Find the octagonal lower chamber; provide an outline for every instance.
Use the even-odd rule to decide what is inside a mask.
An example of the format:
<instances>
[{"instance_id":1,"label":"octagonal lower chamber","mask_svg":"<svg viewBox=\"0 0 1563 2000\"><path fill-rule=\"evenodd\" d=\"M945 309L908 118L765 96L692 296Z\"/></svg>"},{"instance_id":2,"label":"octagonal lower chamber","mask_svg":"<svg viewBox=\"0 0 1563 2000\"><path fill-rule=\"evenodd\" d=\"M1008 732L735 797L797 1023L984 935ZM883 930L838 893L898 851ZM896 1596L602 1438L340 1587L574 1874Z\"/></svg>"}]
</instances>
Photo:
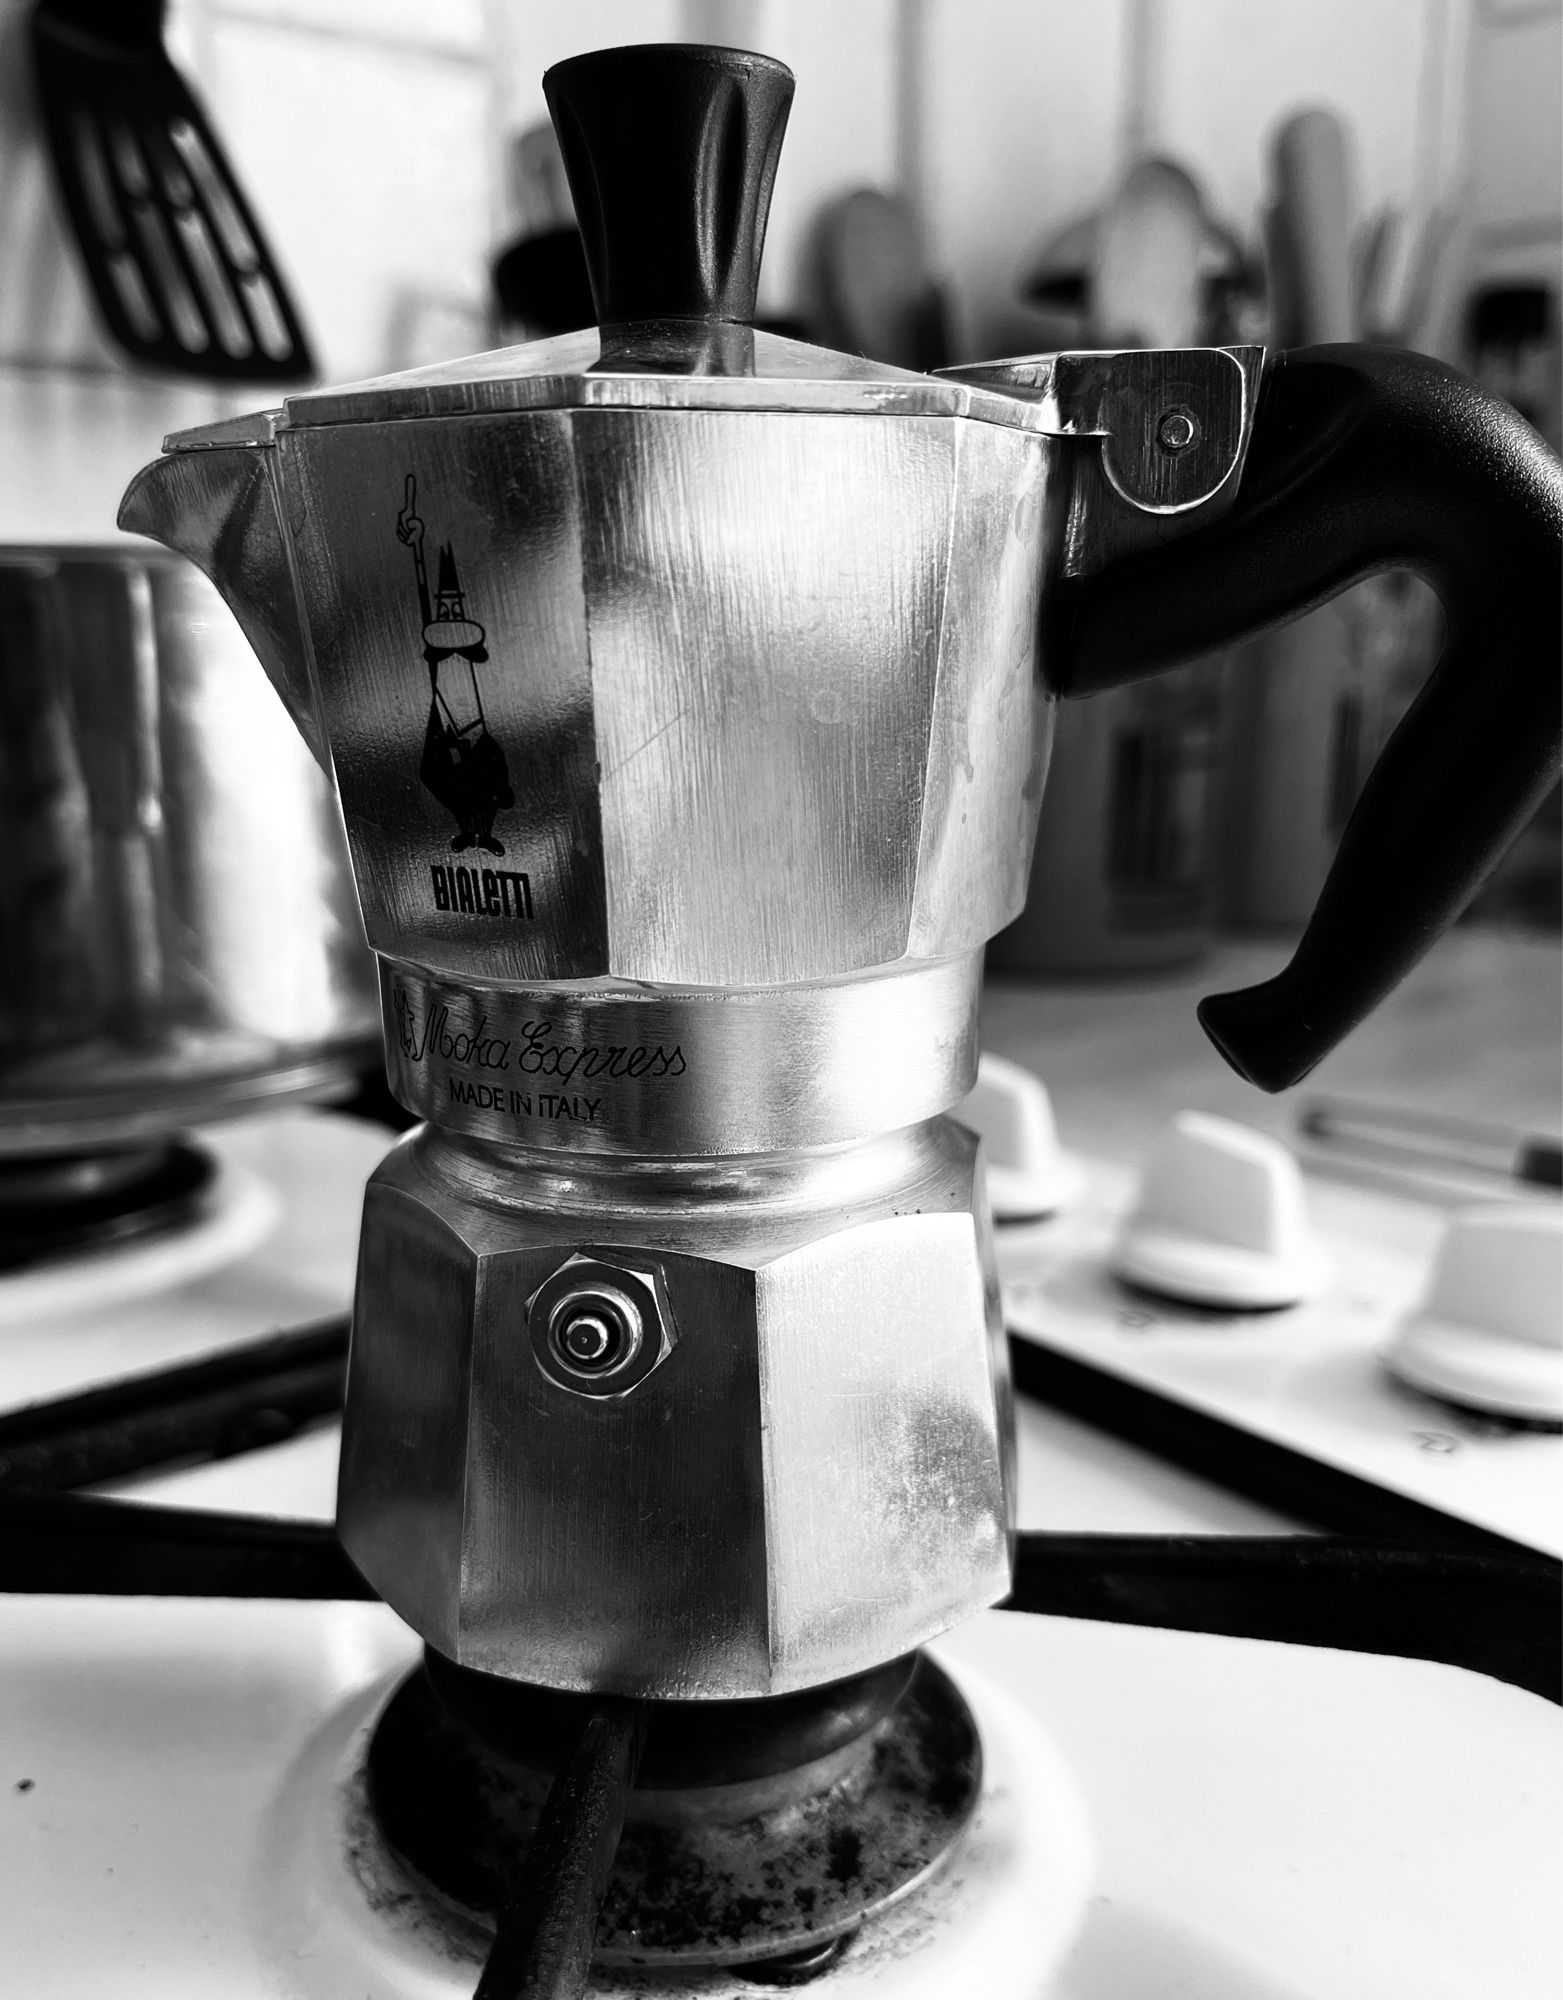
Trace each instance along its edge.
<instances>
[{"instance_id":1,"label":"octagonal lower chamber","mask_svg":"<svg viewBox=\"0 0 1563 2000\"><path fill-rule=\"evenodd\" d=\"M1012 1525L1008 1365L974 1138L944 1117L872 1140L813 1152L715 1161L567 1160L421 1129L401 1142L369 1182L362 1233L338 1511L343 1544L384 1598L438 1651L467 1667L555 1687L664 1699L760 1697L833 1681L906 1651L1008 1592ZM547 1366L528 1307L541 1298L554 1318L572 1269L631 1273L653 1305L655 1357L621 1393Z\"/></svg>"}]
</instances>

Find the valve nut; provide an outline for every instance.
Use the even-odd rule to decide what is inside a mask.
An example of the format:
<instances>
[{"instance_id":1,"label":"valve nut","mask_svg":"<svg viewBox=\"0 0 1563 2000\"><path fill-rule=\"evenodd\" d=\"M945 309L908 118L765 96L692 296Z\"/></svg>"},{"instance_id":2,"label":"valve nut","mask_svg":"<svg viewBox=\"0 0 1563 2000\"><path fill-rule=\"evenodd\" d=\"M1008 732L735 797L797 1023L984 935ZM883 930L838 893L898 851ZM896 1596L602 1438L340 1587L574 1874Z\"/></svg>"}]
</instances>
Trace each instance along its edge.
<instances>
[{"instance_id":1,"label":"valve nut","mask_svg":"<svg viewBox=\"0 0 1563 2000\"><path fill-rule=\"evenodd\" d=\"M663 1287L653 1266L640 1268L578 1253L555 1270L532 1295L526 1306L528 1332L539 1369L555 1384L574 1393L599 1397L623 1396L635 1387L671 1352L675 1337Z\"/></svg>"}]
</instances>

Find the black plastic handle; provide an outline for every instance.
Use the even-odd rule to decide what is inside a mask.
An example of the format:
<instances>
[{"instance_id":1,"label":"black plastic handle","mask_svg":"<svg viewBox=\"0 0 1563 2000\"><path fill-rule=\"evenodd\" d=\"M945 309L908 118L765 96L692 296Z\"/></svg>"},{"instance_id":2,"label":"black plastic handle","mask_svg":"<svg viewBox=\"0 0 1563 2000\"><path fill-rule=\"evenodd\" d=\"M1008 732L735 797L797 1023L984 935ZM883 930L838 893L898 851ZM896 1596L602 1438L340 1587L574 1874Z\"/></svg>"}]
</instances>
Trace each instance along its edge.
<instances>
[{"instance_id":1,"label":"black plastic handle","mask_svg":"<svg viewBox=\"0 0 1563 2000\"><path fill-rule=\"evenodd\" d=\"M1066 695L1113 687L1230 644L1320 603L1361 577L1396 566L1418 571L1437 591L1449 623L1446 649L1429 682L1381 755L1348 825L1312 919L1288 967L1264 984L1202 1002L1200 1021L1226 1060L1247 1079L1272 1092L1299 1081L1392 990L1461 911L1534 810L1556 773L1563 728L1563 466L1513 410L1441 364L1409 353L1339 345L1294 351L1276 358L1265 379L1238 502L1221 521L1063 586L1056 654Z\"/></svg>"},{"instance_id":2,"label":"black plastic handle","mask_svg":"<svg viewBox=\"0 0 1563 2000\"><path fill-rule=\"evenodd\" d=\"M749 323L753 318L769 201L793 92L793 74L778 61L745 51L699 45L655 44L594 51L547 70L542 83L562 152L583 241L598 321L602 326L669 318Z\"/></svg>"}]
</instances>

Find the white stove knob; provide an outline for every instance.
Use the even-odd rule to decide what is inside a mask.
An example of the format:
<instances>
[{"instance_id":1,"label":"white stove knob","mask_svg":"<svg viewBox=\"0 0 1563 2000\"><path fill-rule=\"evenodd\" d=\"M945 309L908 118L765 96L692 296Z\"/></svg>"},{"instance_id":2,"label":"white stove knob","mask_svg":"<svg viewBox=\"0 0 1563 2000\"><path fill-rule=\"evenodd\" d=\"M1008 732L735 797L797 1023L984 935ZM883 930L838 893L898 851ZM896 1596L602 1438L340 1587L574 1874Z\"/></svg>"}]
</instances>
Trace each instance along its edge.
<instances>
[{"instance_id":1,"label":"white stove knob","mask_svg":"<svg viewBox=\"0 0 1563 2000\"><path fill-rule=\"evenodd\" d=\"M1308 1219L1300 1169L1290 1151L1278 1141L1235 1122L1187 1110L1176 1115L1159 1137L1145 1168L1135 1206L1121 1225L1110 1266L1120 1279L1179 1300L1238 1311L1288 1307L1316 1294L1329 1277L1329 1261L1317 1243Z\"/></svg>"},{"instance_id":2,"label":"white stove knob","mask_svg":"<svg viewBox=\"0 0 1563 2000\"><path fill-rule=\"evenodd\" d=\"M1563 1207L1529 1203L1463 1210L1450 1221L1424 1299L1395 1333L1386 1356L1390 1369L1413 1386L1455 1403L1499 1414L1546 1421L1563 1421Z\"/></svg>"},{"instance_id":3,"label":"white stove knob","mask_svg":"<svg viewBox=\"0 0 1563 2000\"><path fill-rule=\"evenodd\" d=\"M1039 1219L1057 1212L1077 1199L1083 1183L1082 1170L1060 1148L1050 1097L1041 1079L1032 1071L994 1054L980 1055L977 1082L950 1114L983 1141L986 1184L994 1220L1004 1222Z\"/></svg>"}]
</instances>

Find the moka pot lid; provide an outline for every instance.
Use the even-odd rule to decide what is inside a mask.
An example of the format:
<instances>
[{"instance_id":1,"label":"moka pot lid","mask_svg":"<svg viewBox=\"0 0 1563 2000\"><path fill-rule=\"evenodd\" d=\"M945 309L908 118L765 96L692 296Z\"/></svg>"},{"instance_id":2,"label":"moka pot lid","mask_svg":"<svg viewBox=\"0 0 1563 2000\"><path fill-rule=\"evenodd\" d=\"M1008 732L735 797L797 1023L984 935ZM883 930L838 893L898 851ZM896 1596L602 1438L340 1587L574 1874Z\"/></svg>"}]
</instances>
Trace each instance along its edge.
<instances>
[{"instance_id":1,"label":"moka pot lid","mask_svg":"<svg viewBox=\"0 0 1563 2000\"><path fill-rule=\"evenodd\" d=\"M692 321L649 321L608 328L593 328L345 385L302 392L249 425L265 425L265 442L281 431L351 424L562 409L727 410L974 418L1023 430L1050 431L1056 427L1040 394L1018 395L1014 388L924 375L742 325ZM221 424L170 436L166 449L197 449L202 442L237 442Z\"/></svg>"}]
</instances>

